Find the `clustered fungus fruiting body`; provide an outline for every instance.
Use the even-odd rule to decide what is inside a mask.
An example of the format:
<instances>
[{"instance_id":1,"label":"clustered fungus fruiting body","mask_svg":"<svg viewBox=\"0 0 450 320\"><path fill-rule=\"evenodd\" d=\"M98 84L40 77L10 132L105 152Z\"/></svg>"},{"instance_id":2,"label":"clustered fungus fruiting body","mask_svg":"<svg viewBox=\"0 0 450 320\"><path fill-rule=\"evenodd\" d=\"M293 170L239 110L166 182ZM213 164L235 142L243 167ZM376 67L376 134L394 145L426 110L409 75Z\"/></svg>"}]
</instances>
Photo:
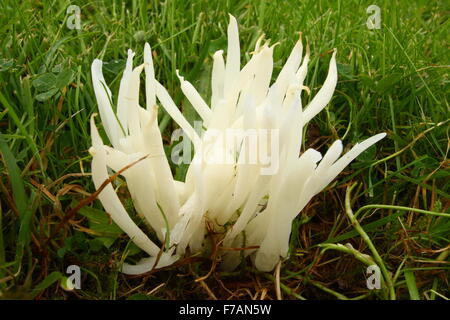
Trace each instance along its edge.
<instances>
[{"instance_id":1,"label":"clustered fungus fruiting body","mask_svg":"<svg viewBox=\"0 0 450 320\"><path fill-rule=\"evenodd\" d=\"M123 263L121 271L128 274L140 274L152 269L170 265L185 255L186 250L193 253L202 251L209 228L222 235L222 246L230 248L252 248L243 251L245 256L250 256L256 268L263 271L271 271L282 258L287 258L292 222L312 197L322 190L358 155L385 136L381 133L364 140L342 156L343 146L340 140L335 141L324 155L313 149L301 150L302 128L329 103L337 83L336 50L332 54L327 77L322 87L306 107L302 106L301 98L309 60L309 49L304 56L301 39L297 42L275 81L271 85L274 46L258 41L255 50L247 64L241 70L238 28L235 18L230 16L226 63L221 49L214 54L211 84L212 92L210 104L206 102L191 84L178 74L182 91L202 119L205 130L202 134L196 131L184 117L163 85L155 79L151 50L147 43L144 48L144 63L133 69L133 52L129 49L127 62L120 84L116 113L111 105L113 99L102 75L102 61L96 59L92 64L92 79L101 120L112 147L104 144L91 117L92 149L92 177L97 190L109 176L108 169L116 172L128 166L122 173L131 196L136 211L155 232L160 241L165 244L163 251L133 222L110 183L98 195L105 210L134 243L150 256L133 265ZM180 127L194 145L194 155L183 183L174 179L164 149L157 116L158 102ZM231 270L239 264L241 255L239 250L223 250L222 267ZM140 73L145 69L145 86L146 108L139 106ZM244 133L233 136L233 143L225 143L224 134L230 131ZM267 156L261 157L263 148Z\"/></svg>"}]
</instances>

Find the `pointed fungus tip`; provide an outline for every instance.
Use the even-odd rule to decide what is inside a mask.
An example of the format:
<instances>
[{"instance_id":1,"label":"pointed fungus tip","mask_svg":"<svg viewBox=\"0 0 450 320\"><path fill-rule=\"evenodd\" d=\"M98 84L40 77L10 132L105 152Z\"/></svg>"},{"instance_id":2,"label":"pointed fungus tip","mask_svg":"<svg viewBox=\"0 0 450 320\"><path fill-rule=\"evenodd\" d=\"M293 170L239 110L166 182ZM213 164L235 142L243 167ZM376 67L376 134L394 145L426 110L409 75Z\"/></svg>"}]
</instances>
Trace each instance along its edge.
<instances>
[{"instance_id":1,"label":"pointed fungus tip","mask_svg":"<svg viewBox=\"0 0 450 320\"><path fill-rule=\"evenodd\" d=\"M233 21L233 22L237 22L235 17L230 13L229 14L230 22Z\"/></svg>"},{"instance_id":2,"label":"pointed fungus tip","mask_svg":"<svg viewBox=\"0 0 450 320\"><path fill-rule=\"evenodd\" d=\"M95 112L93 113L92 114L90 120L93 121L95 121L95 117L99 114Z\"/></svg>"},{"instance_id":3,"label":"pointed fungus tip","mask_svg":"<svg viewBox=\"0 0 450 320\"><path fill-rule=\"evenodd\" d=\"M271 47L270 45L270 49L272 49L272 50L277 46L281 44L280 42L278 42L274 43ZM270 42L270 39L268 39L268 42Z\"/></svg>"},{"instance_id":4,"label":"pointed fungus tip","mask_svg":"<svg viewBox=\"0 0 450 320\"><path fill-rule=\"evenodd\" d=\"M145 67L145 63L142 63L142 64L134 68L133 72L138 73L140 74L144 68Z\"/></svg>"},{"instance_id":5,"label":"pointed fungus tip","mask_svg":"<svg viewBox=\"0 0 450 320\"><path fill-rule=\"evenodd\" d=\"M181 83L184 82L184 77L180 75L180 73L178 69L176 69L176 74L179 79Z\"/></svg>"}]
</instances>

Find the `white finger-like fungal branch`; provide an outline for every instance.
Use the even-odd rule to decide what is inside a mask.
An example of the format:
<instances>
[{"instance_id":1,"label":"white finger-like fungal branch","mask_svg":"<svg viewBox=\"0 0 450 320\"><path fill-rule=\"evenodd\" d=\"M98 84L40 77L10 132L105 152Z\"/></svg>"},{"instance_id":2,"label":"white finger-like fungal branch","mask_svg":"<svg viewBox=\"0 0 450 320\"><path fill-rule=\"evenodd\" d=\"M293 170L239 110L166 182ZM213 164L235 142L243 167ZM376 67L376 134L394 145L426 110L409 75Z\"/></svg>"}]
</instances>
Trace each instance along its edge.
<instances>
[{"instance_id":1,"label":"white finger-like fungal branch","mask_svg":"<svg viewBox=\"0 0 450 320\"><path fill-rule=\"evenodd\" d=\"M352 161L365 150L383 138L386 133L380 133L356 145L342 156L343 146L340 140L334 142L324 155L313 149L301 150L303 127L330 102L337 82L336 49L332 54L326 79L322 87L307 106L302 106L301 95L303 90L310 90L304 86L309 60L309 47L304 55L301 39L296 43L282 70L271 85L274 47L260 38L250 60L241 69L239 37L236 19L230 15L226 61L222 49L214 53L211 84L212 92L210 104L198 92L177 70L181 89L202 120L203 133L195 130L185 118L163 85L156 80L150 46L144 45L144 64L133 68L134 53L130 50L117 97L117 113L113 108L114 99L102 75L102 61L95 59L92 65L92 79L101 120L112 147L104 144L91 117L92 155L92 177L97 190L109 176L109 171L117 172L128 166L121 174L125 179L136 211L146 224L155 231L160 243L156 244L135 223L110 184L98 196L105 210L134 243L150 256L135 265L123 264L122 271L129 274L137 274L172 264L187 253L203 252L209 238L205 236L211 228L223 237L223 246L234 248L250 247L243 254L251 257L256 269L270 272L281 259L287 258L292 222L313 196L322 190ZM168 159L165 154L157 117L158 105L162 106L193 143L194 153L184 181L176 181L173 177ZM238 250L226 250L223 257L222 268L232 269L238 266L241 256ZM140 73L145 72L145 109L139 105Z\"/></svg>"}]
</instances>

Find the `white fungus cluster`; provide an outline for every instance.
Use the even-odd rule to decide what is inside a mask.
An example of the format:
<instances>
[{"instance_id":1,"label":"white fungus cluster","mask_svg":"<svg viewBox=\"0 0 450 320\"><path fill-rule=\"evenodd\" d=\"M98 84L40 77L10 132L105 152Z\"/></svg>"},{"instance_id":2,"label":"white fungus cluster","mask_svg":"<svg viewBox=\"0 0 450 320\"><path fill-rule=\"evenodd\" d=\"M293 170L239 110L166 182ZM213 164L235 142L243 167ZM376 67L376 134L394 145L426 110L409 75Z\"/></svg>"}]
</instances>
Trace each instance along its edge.
<instances>
[{"instance_id":1,"label":"white fungus cluster","mask_svg":"<svg viewBox=\"0 0 450 320\"><path fill-rule=\"evenodd\" d=\"M129 49L127 62L120 84L116 113L111 104L113 99L102 73L102 61L96 59L92 64L92 79L101 120L112 146L103 145L92 116L91 121L92 149L92 177L97 190L109 177L109 169L116 172L136 161L123 174L136 211L155 232L161 243L167 243L161 255L159 247L137 226L123 206L112 185L108 184L98 196L105 210L134 243L149 255L135 265L123 263L122 272L129 274L139 274L151 270L157 261L157 268L170 265L185 255L186 250L193 254L202 251L208 238L206 234L211 230L222 235L222 246L230 248L252 248L243 251L245 256L251 256L256 268L263 271L271 271L281 258L287 258L292 222L312 197L321 191L359 154L384 137L385 133L378 134L356 145L340 158L344 146L340 140L334 142L324 156L314 149L301 150L302 128L329 103L337 83L336 50L332 55L327 77L322 87L308 105L302 106L301 98L309 60L308 49L304 57L301 39L297 42L276 80L271 84L273 65L273 47L259 40L248 63L241 69L237 21L231 15L228 30L228 47L225 63L221 49L214 54L211 84L212 93L209 105L189 82L179 76L182 91L202 119L205 132L201 135L189 124L164 87L155 78L150 45L144 44L144 63L133 69L133 52ZM193 142L194 154L184 182L174 180L164 149L157 116L158 102ZM240 250L222 250L222 267L233 270L240 262ZM139 105L140 73L145 70L146 109ZM222 134L231 131L255 134L238 134L234 143L225 143ZM263 148L267 154L264 160L260 155Z\"/></svg>"}]
</instances>

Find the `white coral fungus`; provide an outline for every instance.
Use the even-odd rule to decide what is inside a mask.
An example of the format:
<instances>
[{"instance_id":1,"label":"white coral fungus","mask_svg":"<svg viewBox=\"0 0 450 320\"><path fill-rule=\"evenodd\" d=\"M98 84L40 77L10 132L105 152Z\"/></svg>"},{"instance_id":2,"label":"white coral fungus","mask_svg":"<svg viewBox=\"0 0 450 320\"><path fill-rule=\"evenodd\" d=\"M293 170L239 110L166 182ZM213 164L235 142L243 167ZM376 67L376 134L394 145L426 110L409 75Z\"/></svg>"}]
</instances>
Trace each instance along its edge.
<instances>
[{"instance_id":1,"label":"white coral fungus","mask_svg":"<svg viewBox=\"0 0 450 320\"><path fill-rule=\"evenodd\" d=\"M334 142L324 156L313 148L301 152L302 128L329 103L337 83L336 50L332 54L327 77L322 87L306 107L302 107L301 94L309 60L309 49L302 58L303 50L301 39L297 42L276 80L271 84L273 65L273 47L258 40L254 53L246 65L241 70L238 26L234 17L230 16L226 63L221 50L214 53L211 84L212 92L210 106L191 84L179 76L182 90L203 121L204 133L200 135L184 117L162 84L155 79L151 50L146 42L144 49L144 63L132 69L134 53L129 49L127 62L120 84L116 113L111 105L112 96L102 74L102 61L96 59L92 64L92 79L101 119L112 147L104 145L92 117L91 122L92 148L92 177L97 190L109 176L108 169L116 172L143 157L143 159L122 172L137 214L154 230L161 243L166 243L163 252L133 221L110 183L99 193L99 199L116 224L130 237L135 244L150 256L134 265L123 263L122 272L129 274L140 274L152 269L170 265L185 255L186 249L191 253L201 252L208 240L207 233L211 229L222 235L222 246L230 248L252 248L243 251L246 256L250 255L257 269L264 271L271 271L281 258L287 258L292 222L312 197L321 191L358 155L385 136L381 133L359 143L341 157L343 146L340 140ZM184 182L174 180L164 149L157 116L158 102L193 142L195 153ZM230 129L256 132L255 136L242 134L235 145L219 143L220 133ZM240 250L223 250L223 268L233 269L240 263ZM145 86L146 108L139 106L139 86L141 71L145 69ZM251 161L245 161L244 157L252 157L264 144L268 155L264 160L257 156ZM224 154L232 161L210 161L216 158L221 160ZM267 143L276 144L276 148L267 147ZM263 171L271 166L271 172ZM277 132L275 136L266 133Z\"/></svg>"}]
</instances>

